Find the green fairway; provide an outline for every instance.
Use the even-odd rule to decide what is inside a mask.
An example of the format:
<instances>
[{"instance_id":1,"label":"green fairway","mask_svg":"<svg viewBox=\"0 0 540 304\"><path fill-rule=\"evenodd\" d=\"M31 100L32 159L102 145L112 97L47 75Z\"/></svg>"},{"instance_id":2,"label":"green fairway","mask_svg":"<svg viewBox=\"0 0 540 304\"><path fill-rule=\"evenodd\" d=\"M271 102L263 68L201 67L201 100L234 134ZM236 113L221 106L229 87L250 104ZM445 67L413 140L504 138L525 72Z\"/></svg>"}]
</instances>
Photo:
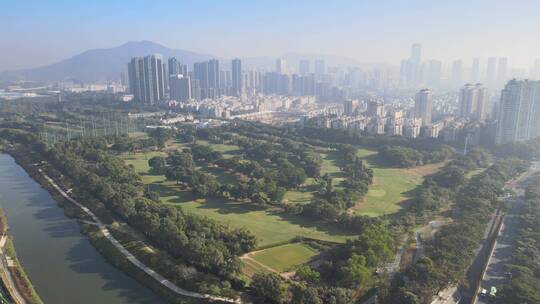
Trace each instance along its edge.
<instances>
[{"instance_id":1,"label":"green fairway","mask_svg":"<svg viewBox=\"0 0 540 304\"><path fill-rule=\"evenodd\" d=\"M203 140L197 140L196 144L203 145L209 145L215 151L221 152L222 153L224 158L230 158L236 156L234 155L238 155L241 150L240 146L235 145L227 144L221 144L211 143L207 141Z\"/></svg>"},{"instance_id":2,"label":"green fairway","mask_svg":"<svg viewBox=\"0 0 540 304\"><path fill-rule=\"evenodd\" d=\"M333 179L333 184L336 188L340 188L340 184L343 179L343 175L341 170L338 164L338 157L334 151L329 152L323 151L325 152L319 152L322 158L321 171L321 177L325 174L329 174ZM305 187L300 189L287 191L284 197L284 200L290 203L296 203L305 204L310 202L313 197L313 190L311 186L315 184L316 182L314 178L308 178L305 183Z\"/></svg>"},{"instance_id":3,"label":"green fairway","mask_svg":"<svg viewBox=\"0 0 540 304\"><path fill-rule=\"evenodd\" d=\"M358 155L367 161L369 166L373 169L374 175L373 184L369 186L368 192L362 201L358 203L355 209L355 213L363 215L374 216L379 216L394 213L401 209L401 204L406 200L410 198L414 189L423 182L423 176L436 172L443 164L439 164L427 165L409 169L387 167L377 156L377 152L372 150L358 149Z\"/></svg>"},{"instance_id":4,"label":"green fairway","mask_svg":"<svg viewBox=\"0 0 540 304\"><path fill-rule=\"evenodd\" d=\"M267 266L279 272L291 271L300 266L310 261L310 259L317 255L319 252L311 247L301 243L294 243L280 246L274 247L254 253L251 258L258 262Z\"/></svg>"},{"instance_id":5,"label":"green fairway","mask_svg":"<svg viewBox=\"0 0 540 304\"><path fill-rule=\"evenodd\" d=\"M235 227L244 227L251 231L257 238L259 247L291 240L296 236L301 236L329 241L342 242L354 236L345 234L329 225L314 223L308 219L280 214L275 210L262 209L244 202L234 202L217 199L201 199L197 200L191 192L181 189L175 182L167 181L163 175L149 175L148 159L157 155L165 156L164 152L151 152L147 153L126 154L122 155L126 163L134 166L137 172L141 174L143 182L149 186L150 190L158 192L163 202L171 205L180 206L186 211L205 216ZM222 182L235 182L235 177L218 168L202 168L207 172L213 174Z\"/></svg>"},{"instance_id":6,"label":"green fairway","mask_svg":"<svg viewBox=\"0 0 540 304\"><path fill-rule=\"evenodd\" d=\"M122 154L121 156L124 160L126 164L134 166L136 173L147 173L149 169L148 160L155 156L159 156L166 157L167 155L166 153L158 151L153 151L151 152L130 153Z\"/></svg>"},{"instance_id":7,"label":"green fairway","mask_svg":"<svg viewBox=\"0 0 540 304\"><path fill-rule=\"evenodd\" d=\"M267 273L272 272L255 261L251 259L243 259L242 258L241 263L242 261L241 272L249 277L251 277L256 273Z\"/></svg>"}]
</instances>

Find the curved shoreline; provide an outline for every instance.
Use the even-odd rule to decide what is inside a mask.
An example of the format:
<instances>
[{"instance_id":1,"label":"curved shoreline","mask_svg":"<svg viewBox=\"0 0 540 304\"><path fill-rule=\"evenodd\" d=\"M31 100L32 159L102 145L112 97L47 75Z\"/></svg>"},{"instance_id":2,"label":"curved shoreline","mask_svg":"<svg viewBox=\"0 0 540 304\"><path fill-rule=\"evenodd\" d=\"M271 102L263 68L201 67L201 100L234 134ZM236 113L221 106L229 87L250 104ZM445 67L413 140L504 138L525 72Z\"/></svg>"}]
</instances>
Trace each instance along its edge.
<instances>
[{"instance_id":1,"label":"curved shoreline","mask_svg":"<svg viewBox=\"0 0 540 304\"><path fill-rule=\"evenodd\" d=\"M169 290L177 294L182 296L212 301L216 301L228 303L242 303L241 299L235 299L188 291L179 287L145 265L132 254L117 240L112 235L108 229L95 214L86 207L72 198L57 184L45 173L38 167L38 171L53 188L63 197L78 207L89 216L93 219L95 225L99 228L100 232L104 235L117 250L119 250L130 263L151 277Z\"/></svg>"}]
</instances>

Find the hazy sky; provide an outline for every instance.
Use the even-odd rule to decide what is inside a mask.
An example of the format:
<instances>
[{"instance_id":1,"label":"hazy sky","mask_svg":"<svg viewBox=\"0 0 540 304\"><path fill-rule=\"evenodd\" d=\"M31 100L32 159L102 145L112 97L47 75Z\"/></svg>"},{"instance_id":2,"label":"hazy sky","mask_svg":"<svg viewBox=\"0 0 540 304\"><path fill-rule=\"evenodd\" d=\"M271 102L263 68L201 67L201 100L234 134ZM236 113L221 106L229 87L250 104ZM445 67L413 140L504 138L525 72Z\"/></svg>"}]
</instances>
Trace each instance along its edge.
<instances>
[{"instance_id":1,"label":"hazy sky","mask_svg":"<svg viewBox=\"0 0 540 304\"><path fill-rule=\"evenodd\" d=\"M217 0L213 1L199 0L186 1L98 0L0 0L0 70L35 66L52 63L88 49L118 46L128 41L150 40L170 47L202 52L224 57L265 55L274 56L288 52L330 54L347 56L362 62L387 62L398 64L400 59L408 56L410 45L416 41L423 45L423 59L437 58L447 62L461 57L468 67L471 57L508 56L510 66L530 67L535 58L540 58L540 0L428 0L334 0L330 1L308 0Z\"/></svg>"}]
</instances>

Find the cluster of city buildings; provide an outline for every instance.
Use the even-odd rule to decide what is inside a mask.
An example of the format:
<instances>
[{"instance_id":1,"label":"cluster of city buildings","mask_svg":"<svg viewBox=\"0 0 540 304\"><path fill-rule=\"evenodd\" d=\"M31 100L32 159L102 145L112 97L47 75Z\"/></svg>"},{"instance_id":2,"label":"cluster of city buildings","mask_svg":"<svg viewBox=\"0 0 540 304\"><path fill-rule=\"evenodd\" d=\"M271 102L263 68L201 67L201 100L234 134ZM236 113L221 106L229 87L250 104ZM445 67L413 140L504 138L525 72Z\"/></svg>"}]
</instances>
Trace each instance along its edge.
<instances>
[{"instance_id":1,"label":"cluster of city buildings","mask_svg":"<svg viewBox=\"0 0 540 304\"><path fill-rule=\"evenodd\" d=\"M441 103L434 121L434 97L431 89L419 89L411 103L385 103L384 99L374 96L363 98L349 98L351 92L346 90L347 86L340 86L355 77L353 71L336 83L336 75L327 71L324 60L315 61L315 68L312 73L309 60L300 60L296 73L289 73L285 59L277 59L274 71L243 71L241 59L232 59L230 70L221 70L219 61L215 59L194 63L192 69L175 58L169 58L166 64L158 54L144 57L132 58L128 65L129 89L135 101L148 104L166 102L188 112L211 118L240 118L249 119L263 117L272 113L293 113L308 123L325 128L342 128L360 130L368 134L393 136L441 138L447 141L456 141L464 133L469 133L482 127L488 126L494 129L493 136L496 143L506 143L540 136L540 85L540 81L510 80L502 91L500 100L493 103L484 84L476 82L466 84L460 88L456 98L457 108L444 109L450 102ZM426 64L421 61L421 46L416 44L412 48L410 57L402 62L400 74L400 84L406 87L415 87L425 84L436 84L441 78L441 63L431 61ZM503 81L507 76L507 59L489 58L484 80L488 82ZM480 80L480 62L475 58L471 71L470 80ZM462 63L455 62L452 69L455 82L462 81ZM320 101L333 101L322 105Z\"/></svg>"},{"instance_id":2,"label":"cluster of city buildings","mask_svg":"<svg viewBox=\"0 0 540 304\"><path fill-rule=\"evenodd\" d=\"M342 99L344 94L343 90L335 84L330 74L326 74L326 66L323 60L316 60L314 72L310 72L310 62L306 60L300 60L298 73L288 73L285 59L277 59L275 71L243 71L241 59L232 59L230 70L221 70L219 61L215 59L194 63L191 70L175 58L169 58L166 65L160 55L151 55L149 56L132 58L128 65L129 89L135 100L143 103L154 104L158 102L172 100L180 102L195 100L217 99L223 96L231 96L248 98L259 94L293 96L316 96L319 100Z\"/></svg>"},{"instance_id":3,"label":"cluster of city buildings","mask_svg":"<svg viewBox=\"0 0 540 304\"><path fill-rule=\"evenodd\" d=\"M311 122L320 127L331 128L344 128L360 130L373 135L404 136L409 138L424 137L434 138L443 137L450 141L457 137L455 133L471 122L477 122L481 123L486 119L487 96L485 87L480 84L467 84L460 90L459 101L459 113L441 117L438 121L433 121L433 92L429 89L422 89L416 93L413 105L397 104L385 105L383 100L372 97L365 100L350 99L343 102L343 112L329 114L324 112L315 117L310 118ZM451 134L445 134L446 130Z\"/></svg>"},{"instance_id":4,"label":"cluster of city buildings","mask_svg":"<svg viewBox=\"0 0 540 304\"><path fill-rule=\"evenodd\" d=\"M536 60L530 70L518 68L510 68L507 57L490 57L484 62L479 58L473 58L470 65L466 65L462 59L456 59L446 66L443 66L443 61L432 59L433 60L422 61L422 48L420 44L413 44L409 58L403 59L401 62L399 74L399 88L417 88L426 86L433 88L457 88L467 81L473 83L483 82L487 86L491 88L501 88L510 78L523 78L527 76L537 79L540 77L540 60Z\"/></svg>"}]
</instances>

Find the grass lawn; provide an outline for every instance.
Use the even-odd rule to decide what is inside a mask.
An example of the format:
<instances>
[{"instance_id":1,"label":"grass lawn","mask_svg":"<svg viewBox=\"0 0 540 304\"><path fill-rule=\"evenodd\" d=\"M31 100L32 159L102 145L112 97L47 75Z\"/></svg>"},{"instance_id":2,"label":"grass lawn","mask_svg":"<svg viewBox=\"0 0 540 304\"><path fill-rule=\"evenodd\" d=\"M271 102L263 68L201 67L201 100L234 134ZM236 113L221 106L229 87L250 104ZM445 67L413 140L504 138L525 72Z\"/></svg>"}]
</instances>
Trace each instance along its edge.
<instances>
[{"instance_id":1,"label":"grass lawn","mask_svg":"<svg viewBox=\"0 0 540 304\"><path fill-rule=\"evenodd\" d=\"M333 152L319 152L323 160L321 166L321 177L325 174L329 174L333 179L333 186L339 188L340 184L343 179L343 174L338 164L338 157L337 153L332 151ZM313 190L309 187L315 184L315 180L312 178L308 178L305 183L306 187L304 189L292 190L286 192L283 199L291 203L295 203L306 204L310 202L313 197Z\"/></svg>"},{"instance_id":2,"label":"grass lawn","mask_svg":"<svg viewBox=\"0 0 540 304\"><path fill-rule=\"evenodd\" d=\"M270 273L271 271L267 269L258 263L250 259L242 259L241 272L247 276L251 278L254 274L259 273Z\"/></svg>"},{"instance_id":3,"label":"grass lawn","mask_svg":"<svg viewBox=\"0 0 540 304\"><path fill-rule=\"evenodd\" d=\"M481 173L487 169L485 168L479 168L474 170L473 170L469 172L464 176L468 179L469 179Z\"/></svg>"},{"instance_id":4,"label":"grass lawn","mask_svg":"<svg viewBox=\"0 0 540 304\"><path fill-rule=\"evenodd\" d=\"M240 147L236 145L226 144L216 144L203 140L197 140L196 144L203 145L209 145L215 151L221 152L223 154L223 158L231 158L237 155L241 152L241 148Z\"/></svg>"},{"instance_id":5,"label":"grass lawn","mask_svg":"<svg viewBox=\"0 0 540 304\"><path fill-rule=\"evenodd\" d=\"M267 266L279 272L291 271L304 264L310 261L310 259L317 255L319 252L311 247L301 243L294 243L280 246L274 247L254 253L251 258L258 262Z\"/></svg>"},{"instance_id":6,"label":"grass lawn","mask_svg":"<svg viewBox=\"0 0 540 304\"><path fill-rule=\"evenodd\" d=\"M123 158L127 164L132 164L137 172L142 175L142 181L149 186L150 190L157 191L164 203L182 207L185 211L209 217L223 223L239 228L243 227L248 229L257 237L259 246L264 246L290 240L296 236L301 236L328 241L341 242L353 237L328 225L318 224L308 220L297 217L278 214L276 210L261 209L248 203L233 202L219 199L196 199L190 191L183 190L172 181L167 181L163 175L152 175L148 174L149 167L147 162L151 157L165 154L161 152L149 152L151 153L123 154ZM222 172L223 176L219 177L220 181L235 177ZM211 173L220 168L204 168Z\"/></svg>"},{"instance_id":7,"label":"grass lawn","mask_svg":"<svg viewBox=\"0 0 540 304\"><path fill-rule=\"evenodd\" d=\"M159 156L166 157L167 155L166 153L158 151L154 151L150 152L130 153L125 153L121 155L127 165L133 165L137 173L147 173L149 169L148 160L155 156Z\"/></svg>"},{"instance_id":8,"label":"grass lawn","mask_svg":"<svg viewBox=\"0 0 540 304\"><path fill-rule=\"evenodd\" d=\"M362 201L358 203L354 210L356 214L372 216L379 216L394 213L401 209L401 203L410 198L414 189L423 182L423 177L433 173L442 167L444 163L421 166L409 169L388 167L377 157L377 152L364 149L358 149L358 155L366 160L374 172L374 178L373 183L369 188L368 192Z\"/></svg>"}]
</instances>

